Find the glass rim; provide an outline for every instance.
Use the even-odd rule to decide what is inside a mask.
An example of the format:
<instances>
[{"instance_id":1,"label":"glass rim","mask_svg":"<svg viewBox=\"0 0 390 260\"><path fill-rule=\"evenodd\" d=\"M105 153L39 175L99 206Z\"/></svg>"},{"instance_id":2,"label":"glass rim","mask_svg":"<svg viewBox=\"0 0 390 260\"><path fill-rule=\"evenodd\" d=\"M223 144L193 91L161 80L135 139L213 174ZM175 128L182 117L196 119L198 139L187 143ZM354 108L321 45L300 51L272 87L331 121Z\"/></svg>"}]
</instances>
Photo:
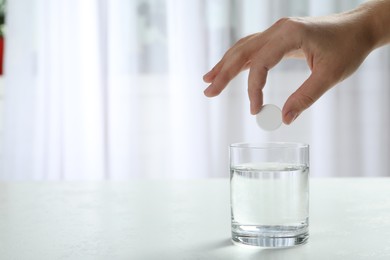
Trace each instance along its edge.
<instances>
[{"instance_id":1,"label":"glass rim","mask_svg":"<svg viewBox=\"0 0 390 260\"><path fill-rule=\"evenodd\" d=\"M309 144L298 142L240 142L238 143L234 143L230 144L230 148L246 149L250 148L251 149L292 149L309 148Z\"/></svg>"}]
</instances>

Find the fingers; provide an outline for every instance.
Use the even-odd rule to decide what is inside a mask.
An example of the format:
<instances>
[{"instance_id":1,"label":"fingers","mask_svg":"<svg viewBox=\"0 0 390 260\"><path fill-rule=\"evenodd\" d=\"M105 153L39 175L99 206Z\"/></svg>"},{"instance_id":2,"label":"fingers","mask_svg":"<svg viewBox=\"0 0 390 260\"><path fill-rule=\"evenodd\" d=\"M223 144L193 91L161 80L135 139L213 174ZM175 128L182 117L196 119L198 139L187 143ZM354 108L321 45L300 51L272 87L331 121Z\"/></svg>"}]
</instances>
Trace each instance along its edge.
<instances>
[{"instance_id":1,"label":"fingers","mask_svg":"<svg viewBox=\"0 0 390 260\"><path fill-rule=\"evenodd\" d=\"M257 114L260 110L263 103L263 95L262 90L266 83L268 71L278 63L286 55L300 54L302 41L300 31L300 26L297 22L290 19L282 19L262 33L253 35L241 40L227 52L220 62L209 72L203 76L205 82L212 83L205 89L204 94L209 97L217 96L237 74L244 69L250 67L248 82L248 93L250 101L250 110L252 114ZM301 112L303 108L293 107L294 102L291 102L301 93L299 91L291 100L290 108L287 112L289 116L285 115L285 122L291 122L297 114ZM294 115L290 110L294 109ZM301 96L298 100L303 99Z\"/></svg>"},{"instance_id":2,"label":"fingers","mask_svg":"<svg viewBox=\"0 0 390 260\"><path fill-rule=\"evenodd\" d=\"M257 114L260 110L263 103L263 96L262 89L265 87L268 71L278 63L281 62L280 61L294 46L293 42L288 41L280 42L276 39L269 42L261 49L253 60L250 70L248 81L248 93L250 101L250 110L253 115Z\"/></svg>"},{"instance_id":3,"label":"fingers","mask_svg":"<svg viewBox=\"0 0 390 260\"><path fill-rule=\"evenodd\" d=\"M203 80L208 83L212 83L205 89L204 93L206 96L211 97L218 95L226 86L237 74L243 70L248 68L251 62L250 59L251 53L257 50L256 49L261 47L262 41L250 41L255 38L261 33L247 36L241 39L233 46L226 53L220 62L210 71L203 76Z\"/></svg>"},{"instance_id":4,"label":"fingers","mask_svg":"<svg viewBox=\"0 0 390 260\"><path fill-rule=\"evenodd\" d=\"M226 60L227 58L228 60L229 53L235 52L239 52L240 50L239 46L244 45L248 42L249 39L256 37L256 34L251 34L253 35L249 35L241 39L233 46L231 48L224 56L221 61L218 62L210 71L206 73L203 77L204 82L209 83L211 83L220 72ZM244 66L245 68L248 66ZM246 62L249 63L249 61Z\"/></svg>"},{"instance_id":5,"label":"fingers","mask_svg":"<svg viewBox=\"0 0 390 260\"><path fill-rule=\"evenodd\" d=\"M282 110L283 118L283 122L288 125L292 123L303 111L309 107L329 89L331 88L332 84L328 81L324 80L318 73L313 72L307 80L303 83L301 87L294 92L287 100Z\"/></svg>"},{"instance_id":6,"label":"fingers","mask_svg":"<svg viewBox=\"0 0 390 260\"><path fill-rule=\"evenodd\" d=\"M252 67L250 70L248 80L248 94L250 102L250 111L253 115L257 114L260 110L263 103L263 94L262 90L266 82L266 80L268 72L268 68L264 66L259 66L258 68Z\"/></svg>"},{"instance_id":7,"label":"fingers","mask_svg":"<svg viewBox=\"0 0 390 260\"><path fill-rule=\"evenodd\" d=\"M205 89L204 94L209 97L218 96L227 85L241 70L247 66L248 59L245 55L244 51L240 52L241 51L237 51L232 55L230 55L229 59L226 59L220 62L208 73L204 77L205 82L211 82L211 84Z\"/></svg>"}]
</instances>

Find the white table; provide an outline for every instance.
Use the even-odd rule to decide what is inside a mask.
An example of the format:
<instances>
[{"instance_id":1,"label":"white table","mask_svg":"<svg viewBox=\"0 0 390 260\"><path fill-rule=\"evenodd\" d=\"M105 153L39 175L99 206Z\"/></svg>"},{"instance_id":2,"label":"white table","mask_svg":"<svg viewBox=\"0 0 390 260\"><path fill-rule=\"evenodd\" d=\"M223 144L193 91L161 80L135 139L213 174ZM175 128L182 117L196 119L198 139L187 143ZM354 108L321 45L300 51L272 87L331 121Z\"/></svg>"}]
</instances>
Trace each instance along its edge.
<instances>
[{"instance_id":1,"label":"white table","mask_svg":"<svg viewBox=\"0 0 390 260\"><path fill-rule=\"evenodd\" d=\"M153 259L208 259L314 259L355 259L390 259L390 178L366 179L311 179L310 237L308 244L294 248L277 250L239 247L231 244L230 233L229 183L228 179L218 180L186 181L138 181L123 183L116 182L56 183L0 183L0 260L15 259L132 259L136 260Z\"/></svg>"}]
</instances>

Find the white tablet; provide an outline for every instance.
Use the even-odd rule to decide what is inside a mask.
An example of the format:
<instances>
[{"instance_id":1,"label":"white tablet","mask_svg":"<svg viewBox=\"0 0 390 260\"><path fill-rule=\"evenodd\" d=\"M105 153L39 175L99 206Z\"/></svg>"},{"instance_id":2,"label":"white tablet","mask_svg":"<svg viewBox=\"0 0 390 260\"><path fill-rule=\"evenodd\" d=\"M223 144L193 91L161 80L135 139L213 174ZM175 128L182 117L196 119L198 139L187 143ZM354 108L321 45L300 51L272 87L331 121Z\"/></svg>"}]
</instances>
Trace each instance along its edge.
<instances>
[{"instance_id":1,"label":"white tablet","mask_svg":"<svg viewBox=\"0 0 390 260\"><path fill-rule=\"evenodd\" d=\"M261 108L260 112L256 115L256 119L258 126L264 130L268 131L272 131L277 129L278 128L279 128L282 123L282 112L280 108L275 105L271 104L266 104Z\"/></svg>"}]
</instances>

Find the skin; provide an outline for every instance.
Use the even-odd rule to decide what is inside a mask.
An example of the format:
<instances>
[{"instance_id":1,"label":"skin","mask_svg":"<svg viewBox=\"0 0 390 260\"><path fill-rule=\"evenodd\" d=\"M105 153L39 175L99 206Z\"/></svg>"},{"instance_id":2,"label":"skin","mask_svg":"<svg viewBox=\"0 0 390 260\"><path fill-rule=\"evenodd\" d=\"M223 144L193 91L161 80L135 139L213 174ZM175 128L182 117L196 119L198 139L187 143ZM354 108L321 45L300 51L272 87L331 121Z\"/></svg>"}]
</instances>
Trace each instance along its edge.
<instances>
[{"instance_id":1,"label":"skin","mask_svg":"<svg viewBox=\"0 0 390 260\"><path fill-rule=\"evenodd\" d=\"M291 124L304 110L308 108L328 90L355 72L371 51L390 42L390 0L367 1L355 9L348 12L321 17L282 18L265 31L254 34L241 39L227 51L223 57L209 72L204 75L203 80L210 84L203 93L208 97L213 97L219 95L232 79L243 70L249 69L248 92L250 103L250 110L252 114L257 114L263 104L263 89L266 82L268 71L278 64L284 58L300 58L305 59L312 75L286 100L282 111L284 124Z\"/></svg>"}]
</instances>

